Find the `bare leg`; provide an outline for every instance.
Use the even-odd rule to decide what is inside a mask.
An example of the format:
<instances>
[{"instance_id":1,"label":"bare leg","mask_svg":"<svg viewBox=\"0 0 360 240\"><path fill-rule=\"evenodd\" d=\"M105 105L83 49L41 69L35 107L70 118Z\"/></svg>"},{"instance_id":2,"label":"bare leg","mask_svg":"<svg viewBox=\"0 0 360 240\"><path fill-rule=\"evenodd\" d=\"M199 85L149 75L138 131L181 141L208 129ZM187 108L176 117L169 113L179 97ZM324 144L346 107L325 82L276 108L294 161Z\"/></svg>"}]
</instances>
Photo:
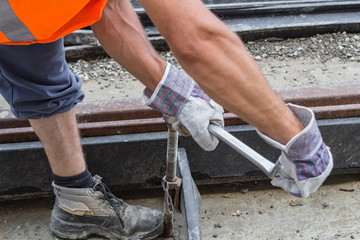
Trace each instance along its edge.
<instances>
[{"instance_id":1,"label":"bare leg","mask_svg":"<svg viewBox=\"0 0 360 240\"><path fill-rule=\"evenodd\" d=\"M43 145L51 166L53 172L59 176L73 176L82 172L85 170L86 166L82 151L74 110L65 113L57 114L48 118L33 120L35 119L29 120L31 125L39 137Z\"/></svg>"},{"instance_id":2,"label":"bare leg","mask_svg":"<svg viewBox=\"0 0 360 240\"><path fill-rule=\"evenodd\" d=\"M166 63L160 58L147 39L142 27L132 6L128 0L109 0L105 8L101 19L93 25L94 33L110 56L119 63L148 87L153 91L161 79L166 67ZM80 173L84 171L86 166L82 152L74 111L55 115L46 119L30 120L32 126L42 142L48 157L52 169L55 174L61 176L72 176Z\"/></svg>"},{"instance_id":3,"label":"bare leg","mask_svg":"<svg viewBox=\"0 0 360 240\"><path fill-rule=\"evenodd\" d=\"M103 11L102 18L92 26L95 35L98 39L103 47L110 56L144 84L150 89L154 91L157 85L160 81L164 73L167 64L160 58L147 39L140 22L132 6L128 0L109 0Z\"/></svg>"},{"instance_id":4,"label":"bare leg","mask_svg":"<svg viewBox=\"0 0 360 240\"><path fill-rule=\"evenodd\" d=\"M166 67L166 63L160 58L147 39L142 27L132 6L128 0L109 0L103 12L102 19L93 25L94 33L110 56L119 63L149 88L154 91L161 79ZM30 120L30 123L41 140L43 144L52 169L55 174L61 176L72 176L80 173L84 171L86 167L85 161L82 152L74 111L55 115L46 119Z\"/></svg>"},{"instance_id":5,"label":"bare leg","mask_svg":"<svg viewBox=\"0 0 360 240\"><path fill-rule=\"evenodd\" d=\"M167 41L174 54L188 74L193 77L209 96L221 105L254 126L273 139L285 144L304 128L295 116L272 90L256 63L244 47L240 39L218 19L198 0L184 0L180 1L168 0L139 0L156 26Z\"/></svg>"}]
</instances>

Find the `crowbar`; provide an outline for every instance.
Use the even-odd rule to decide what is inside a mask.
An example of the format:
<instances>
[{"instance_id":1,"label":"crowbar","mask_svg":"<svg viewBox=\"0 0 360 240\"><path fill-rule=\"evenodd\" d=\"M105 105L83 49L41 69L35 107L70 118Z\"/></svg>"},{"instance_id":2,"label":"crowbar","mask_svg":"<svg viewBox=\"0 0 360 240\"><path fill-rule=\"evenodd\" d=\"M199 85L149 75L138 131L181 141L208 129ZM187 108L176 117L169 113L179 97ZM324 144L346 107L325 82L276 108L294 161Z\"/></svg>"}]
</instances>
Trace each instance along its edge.
<instances>
[{"instance_id":1,"label":"crowbar","mask_svg":"<svg viewBox=\"0 0 360 240\"><path fill-rule=\"evenodd\" d=\"M245 144L235 137L219 126L214 124L210 124L208 128L210 132L211 133L218 138L224 142L229 146L238 152L262 170L269 178L273 179L277 173L280 169L277 166L277 165L265 158Z\"/></svg>"}]
</instances>

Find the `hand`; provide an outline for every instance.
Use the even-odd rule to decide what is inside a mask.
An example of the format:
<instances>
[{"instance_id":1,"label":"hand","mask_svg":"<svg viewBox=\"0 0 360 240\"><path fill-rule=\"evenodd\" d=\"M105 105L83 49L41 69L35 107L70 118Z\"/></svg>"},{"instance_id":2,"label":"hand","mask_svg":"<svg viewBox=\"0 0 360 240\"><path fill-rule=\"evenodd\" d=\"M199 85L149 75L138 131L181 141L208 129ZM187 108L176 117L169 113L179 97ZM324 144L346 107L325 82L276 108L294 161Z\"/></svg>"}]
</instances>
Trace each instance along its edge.
<instances>
[{"instance_id":1,"label":"hand","mask_svg":"<svg viewBox=\"0 0 360 240\"><path fill-rule=\"evenodd\" d=\"M284 153L281 156L276 164L277 172L273 180L271 181L272 185L283 188L284 190L297 197L307 197L318 189L329 175L333 167L333 159L331 153L327 147L323 143L322 145L313 156L303 161L293 161L288 159Z\"/></svg>"},{"instance_id":2,"label":"hand","mask_svg":"<svg viewBox=\"0 0 360 240\"><path fill-rule=\"evenodd\" d=\"M272 185L280 187L291 194L298 197L307 197L318 189L329 175L333 167L333 158L329 148L324 143L315 120L314 114L310 109L290 104L288 104L289 108L293 111L305 127L302 131L289 141L287 145L285 146L279 143L259 132L259 135L267 142L271 145L282 150L282 153L276 164L276 173L274 178L271 183Z\"/></svg>"},{"instance_id":3,"label":"hand","mask_svg":"<svg viewBox=\"0 0 360 240\"><path fill-rule=\"evenodd\" d=\"M163 113L165 121L184 136L192 136L197 143L206 151L211 151L215 149L219 141L219 140L208 131L208 127L210 123L217 124L222 127L224 127L223 113L223 108L208 97L199 86L187 75L170 64L168 64L163 78L153 94L149 89L145 89L143 97L145 104Z\"/></svg>"}]
</instances>

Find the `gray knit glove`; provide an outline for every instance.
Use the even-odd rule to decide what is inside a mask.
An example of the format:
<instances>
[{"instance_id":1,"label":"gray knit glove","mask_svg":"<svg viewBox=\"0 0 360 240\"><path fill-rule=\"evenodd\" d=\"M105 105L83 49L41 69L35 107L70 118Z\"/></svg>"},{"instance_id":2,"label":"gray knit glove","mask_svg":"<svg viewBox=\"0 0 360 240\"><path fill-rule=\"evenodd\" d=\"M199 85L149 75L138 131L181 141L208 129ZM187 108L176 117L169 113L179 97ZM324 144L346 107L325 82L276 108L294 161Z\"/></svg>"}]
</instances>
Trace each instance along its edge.
<instances>
[{"instance_id":1,"label":"gray knit glove","mask_svg":"<svg viewBox=\"0 0 360 240\"><path fill-rule=\"evenodd\" d=\"M302 131L292 138L285 146L279 143L258 131L259 135L267 142L271 145L283 151L276 164L278 173L272 181L272 185L277 186L282 188L291 194L298 197L307 197L318 189L329 175L333 167L333 158L329 148L324 143L320 132L317 125L313 111L308 108L292 104L287 104L296 116L305 127Z\"/></svg>"},{"instance_id":2,"label":"gray knit glove","mask_svg":"<svg viewBox=\"0 0 360 240\"><path fill-rule=\"evenodd\" d=\"M210 123L224 127L223 112L223 108L212 100L189 76L172 65L168 63L163 78L156 88L154 92L146 88L143 95L143 102L149 106L164 114L165 121L169 124L183 136L192 136L197 143L206 151L210 151L214 150L219 142L217 138L208 131L208 127Z\"/></svg>"}]
</instances>

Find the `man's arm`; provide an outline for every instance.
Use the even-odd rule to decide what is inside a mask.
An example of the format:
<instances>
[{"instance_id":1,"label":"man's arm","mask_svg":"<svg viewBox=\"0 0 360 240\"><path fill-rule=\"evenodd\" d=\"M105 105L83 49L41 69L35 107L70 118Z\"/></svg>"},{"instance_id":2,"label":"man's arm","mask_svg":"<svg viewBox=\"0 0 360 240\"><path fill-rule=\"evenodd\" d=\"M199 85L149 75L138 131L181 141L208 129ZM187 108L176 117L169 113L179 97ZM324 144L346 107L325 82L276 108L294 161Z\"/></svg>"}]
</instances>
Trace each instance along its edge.
<instances>
[{"instance_id":1,"label":"man's arm","mask_svg":"<svg viewBox=\"0 0 360 240\"><path fill-rule=\"evenodd\" d=\"M128 0L109 0L103 11L101 19L92 26L95 35L109 55L128 71L142 82L147 87L145 92L144 99L148 98L145 102L147 105L163 113L168 117L176 117L171 119L171 124L173 128L178 130L182 135L186 136L191 135L198 144L204 149L209 151L214 149L218 143L218 139L209 133L207 127L210 123L216 123L223 127L223 111L221 107L210 99L203 100L202 96L206 95L193 81L190 77L161 59L147 39L139 20L132 6Z\"/></svg>"},{"instance_id":2,"label":"man's arm","mask_svg":"<svg viewBox=\"0 0 360 240\"><path fill-rule=\"evenodd\" d=\"M108 53L148 87L144 93L147 105L163 113L168 123L185 135L192 135L195 141L206 150L212 150L216 147L218 140L208 132L208 123L216 123L223 127L222 108L208 97L206 92L216 101L257 128L261 137L273 146L283 151L277 163L278 173L272 182L276 186L281 187L295 196L306 197L317 189L331 172L333 160L330 152L323 142L312 109L289 104L287 107L280 98L273 92L258 66L246 50L239 38L207 9L200 0L140 0L146 11L167 41L172 51L186 71L199 83L200 88L190 77L168 64L164 73L165 64L151 47L144 34L135 13L128 0L109 0L100 21L93 25L94 32Z\"/></svg>"},{"instance_id":3,"label":"man's arm","mask_svg":"<svg viewBox=\"0 0 360 240\"><path fill-rule=\"evenodd\" d=\"M93 32L107 53L124 68L150 89L154 91L161 79L166 67L166 64L160 57L147 39L140 22L131 4L128 0L109 0L103 11L101 19L92 25Z\"/></svg>"},{"instance_id":4,"label":"man's arm","mask_svg":"<svg viewBox=\"0 0 360 240\"><path fill-rule=\"evenodd\" d=\"M244 120L258 128L262 132L281 143L285 144L293 137L303 129L302 125L291 111L273 91L254 60L246 50L238 36L234 33L205 7L200 0L184 0L180 1L168 0L139 0L147 13L160 32L164 36L175 56L188 74L195 80L208 95L225 108L239 116Z\"/></svg>"}]
</instances>

